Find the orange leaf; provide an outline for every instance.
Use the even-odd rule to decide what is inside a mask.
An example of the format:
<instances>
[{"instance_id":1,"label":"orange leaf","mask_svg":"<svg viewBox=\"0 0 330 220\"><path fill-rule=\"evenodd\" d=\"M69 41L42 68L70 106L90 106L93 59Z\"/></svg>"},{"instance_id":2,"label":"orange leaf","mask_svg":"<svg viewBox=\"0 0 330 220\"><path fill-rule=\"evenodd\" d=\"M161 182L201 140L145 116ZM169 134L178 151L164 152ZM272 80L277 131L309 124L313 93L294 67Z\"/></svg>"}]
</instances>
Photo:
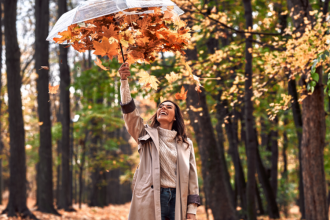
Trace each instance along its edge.
<instances>
[{"instance_id":1,"label":"orange leaf","mask_svg":"<svg viewBox=\"0 0 330 220\"><path fill-rule=\"evenodd\" d=\"M93 42L93 45L95 49L94 54L97 55L103 56L107 55L111 60L114 56L118 55L118 51L117 50L118 43L114 42L111 44L109 43L109 39L105 37L103 37L101 43L97 42L98 41Z\"/></svg>"},{"instance_id":2,"label":"orange leaf","mask_svg":"<svg viewBox=\"0 0 330 220\"><path fill-rule=\"evenodd\" d=\"M108 38L113 37L117 39L118 40L120 40L120 36L118 35L118 31L115 31L115 27L114 24L112 24L108 27L110 28L108 30L104 25L102 28L103 33L104 31L104 36Z\"/></svg>"},{"instance_id":3,"label":"orange leaf","mask_svg":"<svg viewBox=\"0 0 330 220\"><path fill-rule=\"evenodd\" d=\"M40 126L43 125L43 122L38 122L39 127Z\"/></svg>"},{"instance_id":4,"label":"orange leaf","mask_svg":"<svg viewBox=\"0 0 330 220\"><path fill-rule=\"evenodd\" d=\"M52 87L50 83L49 85L49 93L52 94L56 94L58 90L59 86L60 85L53 86Z\"/></svg>"},{"instance_id":5,"label":"orange leaf","mask_svg":"<svg viewBox=\"0 0 330 220\"><path fill-rule=\"evenodd\" d=\"M43 69L48 70L49 70L49 67L47 66L41 66L41 68L39 70Z\"/></svg>"},{"instance_id":6,"label":"orange leaf","mask_svg":"<svg viewBox=\"0 0 330 220\"><path fill-rule=\"evenodd\" d=\"M97 58L99 57L96 57L96 61L93 62L102 69L104 70L108 70L108 68L106 68L106 67L102 65L102 61L99 59Z\"/></svg>"},{"instance_id":7,"label":"orange leaf","mask_svg":"<svg viewBox=\"0 0 330 220\"><path fill-rule=\"evenodd\" d=\"M184 87L182 85L181 92L182 93L177 93L175 94L175 98L179 100L186 100L187 96L187 92L189 91L185 91Z\"/></svg>"},{"instance_id":8,"label":"orange leaf","mask_svg":"<svg viewBox=\"0 0 330 220\"><path fill-rule=\"evenodd\" d=\"M71 31L69 30L65 30L67 31L64 31L57 34L63 36L60 38L56 38L56 37L52 39L57 43L60 44L67 40L70 40L71 38Z\"/></svg>"}]
</instances>

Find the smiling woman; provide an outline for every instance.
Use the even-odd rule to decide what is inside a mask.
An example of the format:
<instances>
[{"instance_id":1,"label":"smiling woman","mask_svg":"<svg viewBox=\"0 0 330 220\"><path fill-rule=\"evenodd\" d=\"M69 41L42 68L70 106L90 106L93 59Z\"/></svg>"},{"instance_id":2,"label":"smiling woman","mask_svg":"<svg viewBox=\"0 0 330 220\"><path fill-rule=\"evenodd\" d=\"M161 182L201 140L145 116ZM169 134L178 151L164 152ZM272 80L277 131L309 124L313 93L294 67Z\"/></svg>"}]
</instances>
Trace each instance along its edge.
<instances>
[{"instance_id":1,"label":"smiling woman","mask_svg":"<svg viewBox=\"0 0 330 220\"><path fill-rule=\"evenodd\" d=\"M131 75L128 64L124 63L119 70L121 78L121 97L122 101L121 105L126 128L130 134L139 144L138 149L140 156L140 164L133 177L133 193L129 216L128 220L136 220L140 219L151 220L173 220L196 219L196 210L200 202L196 164L193 145L191 140L187 137L183 117L180 108L174 102L167 100L161 103L156 112L152 117L150 126L144 125L143 120L135 106L134 101L131 97L127 77Z\"/></svg>"}]
</instances>

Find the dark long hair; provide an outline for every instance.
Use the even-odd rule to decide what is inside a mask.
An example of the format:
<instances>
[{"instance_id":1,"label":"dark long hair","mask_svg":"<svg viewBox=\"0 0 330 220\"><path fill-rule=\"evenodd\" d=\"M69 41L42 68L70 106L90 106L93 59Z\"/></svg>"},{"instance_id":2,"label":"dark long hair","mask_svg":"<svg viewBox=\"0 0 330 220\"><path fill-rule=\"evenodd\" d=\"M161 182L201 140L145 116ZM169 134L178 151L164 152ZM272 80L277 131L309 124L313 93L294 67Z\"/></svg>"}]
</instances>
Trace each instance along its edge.
<instances>
[{"instance_id":1,"label":"dark long hair","mask_svg":"<svg viewBox=\"0 0 330 220\"><path fill-rule=\"evenodd\" d=\"M160 105L165 102L171 102L175 107L175 116L176 120L174 121L172 126L172 130L175 130L177 133L176 137L178 137L178 139L183 141L184 143L188 144L188 148L189 146L189 144L187 140L186 127L184 123L183 115L178 105L172 101L168 100L165 100L158 105ZM150 126L154 128L156 128L161 125L157 119L157 110L156 113L148 120L151 121Z\"/></svg>"}]
</instances>

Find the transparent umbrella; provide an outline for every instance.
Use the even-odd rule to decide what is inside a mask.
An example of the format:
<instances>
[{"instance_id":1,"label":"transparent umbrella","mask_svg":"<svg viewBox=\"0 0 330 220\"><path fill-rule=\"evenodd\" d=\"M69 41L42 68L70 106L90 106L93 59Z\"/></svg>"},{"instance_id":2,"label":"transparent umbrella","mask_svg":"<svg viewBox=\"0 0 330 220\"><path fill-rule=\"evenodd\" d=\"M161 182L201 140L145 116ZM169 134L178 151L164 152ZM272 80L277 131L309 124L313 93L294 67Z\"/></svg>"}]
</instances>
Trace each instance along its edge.
<instances>
[{"instance_id":1,"label":"transparent umbrella","mask_svg":"<svg viewBox=\"0 0 330 220\"><path fill-rule=\"evenodd\" d=\"M175 6L173 11L179 15L183 15L184 11L180 9L177 5L170 0L91 0L82 3L72 10L69 11L61 16L49 34L47 38L48 41L53 41L53 37L61 37L57 34L67 29L70 25L83 22L91 19L111 14L117 13L121 11L127 14L131 14L135 12L125 12L124 10L133 8L162 7L162 11L166 11L168 6ZM153 11L145 11L141 13L153 13Z\"/></svg>"}]
</instances>

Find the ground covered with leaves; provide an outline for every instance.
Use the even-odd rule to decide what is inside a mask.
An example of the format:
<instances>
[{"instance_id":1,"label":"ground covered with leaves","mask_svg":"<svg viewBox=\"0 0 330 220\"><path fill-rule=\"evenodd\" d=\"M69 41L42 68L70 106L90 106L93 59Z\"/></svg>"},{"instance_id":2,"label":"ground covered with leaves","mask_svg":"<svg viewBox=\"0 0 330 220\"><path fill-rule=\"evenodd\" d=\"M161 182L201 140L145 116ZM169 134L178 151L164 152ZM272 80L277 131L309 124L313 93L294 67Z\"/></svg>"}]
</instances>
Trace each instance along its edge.
<instances>
[{"instance_id":1,"label":"ground covered with leaves","mask_svg":"<svg viewBox=\"0 0 330 220\"><path fill-rule=\"evenodd\" d=\"M47 214L36 211L34 207L35 201L34 199L28 198L27 204L31 211L36 215L38 219L43 220L58 220L62 219L69 220L127 220L128 215L130 206L130 202L122 205L110 205L103 208L93 207L89 207L85 204L83 204L80 210L78 204L74 204L74 208L77 212L66 212L62 210L58 210L61 216L51 215L53 214ZM209 214L209 219L207 217L204 206L199 206L197 210L197 220L214 220L211 213L210 209L208 210ZM299 209L297 206L293 206L289 211L291 218L280 218L282 219L291 220L300 219L299 213ZM5 215L0 215L0 219L8 219L17 220L22 218L9 218ZM3 205L0 205L0 211L4 210L6 206L8 200L4 200ZM269 220L269 217L259 217L258 220Z\"/></svg>"}]
</instances>

